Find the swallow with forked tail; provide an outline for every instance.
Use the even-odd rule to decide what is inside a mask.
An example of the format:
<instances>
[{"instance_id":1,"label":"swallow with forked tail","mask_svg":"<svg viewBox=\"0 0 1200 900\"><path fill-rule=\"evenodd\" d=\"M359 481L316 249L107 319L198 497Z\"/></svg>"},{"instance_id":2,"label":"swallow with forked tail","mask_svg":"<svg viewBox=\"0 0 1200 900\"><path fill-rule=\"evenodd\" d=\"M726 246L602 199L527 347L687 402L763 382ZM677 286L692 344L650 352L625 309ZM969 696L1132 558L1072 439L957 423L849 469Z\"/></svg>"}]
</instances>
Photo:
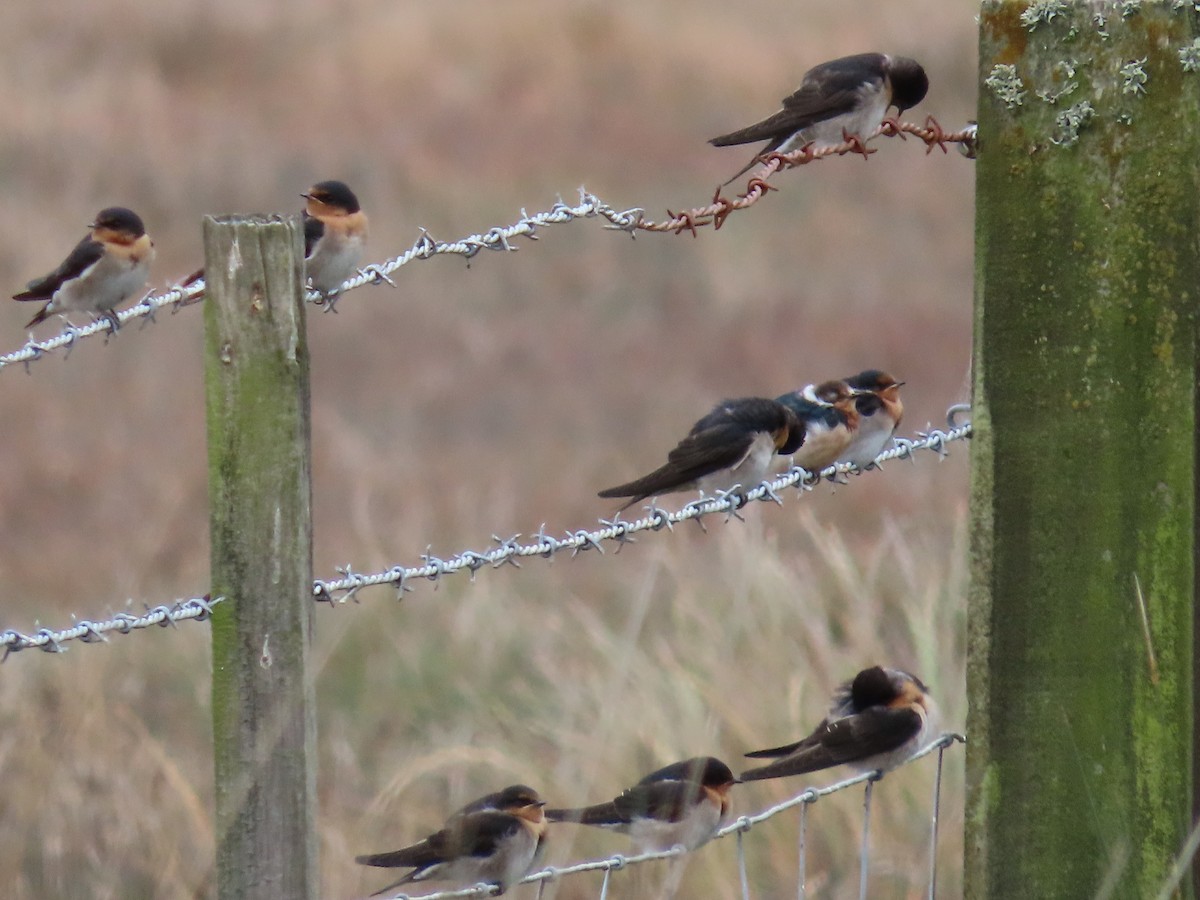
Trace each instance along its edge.
<instances>
[{"instance_id":1,"label":"swallow with forked tail","mask_svg":"<svg viewBox=\"0 0 1200 900\"><path fill-rule=\"evenodd\" d=\"M851 444L859 426L859 414L855 403L861 393L843 381L833 380L782 395L776 400L791 409L803 425L805 436L802 444L794 452L792 463L816 474L835 462Z\"/></svg>"},{"instance_id":2,"label":"swallow with forked tail","mask_svg":"<svg viewBox=\"0 0 1200 900\"><path fill-rule=\"evenodd\" d=\"M810 735L792 744L744 754L752 758L783 757L774 763L742 772L742 781L760 780L812 772L847 763L862 772L874 770L886 771L903 763L919 750L934 726L935 706L925 686L918 678L904 671L876 666L858 673L853 680L839 687L828 715Z\"/></svg>"},{"instance_id":3,"label":"swallow with forked tail","mask_svg":"<svg viewBox=\"0 0 1200 900\"><path fill-rule=\"evenodd\" d=\"M849 462L861 468L869 467L876 458L888 445L902 419L903 405L899 395L899 388L905 383L895 380L890 374L877 370L866 370L844 380L856 392L855 405L858 416L858 426L849 445L838 458L837 462Z\"/></svg>"},{"instance_id":4,"label":"swallow with forked tail","mask_svg":"<svg viewBox=\"0 0 1200 900\"><path fill-rule=\"evenodd\" d=\"M545 805L535 790L522 785L515 785L476 800L454 813L441 830L410 846L394 851L355 857L357 862L364 865L392 868L411 867L411 871L399 880L375 892L375 896L407 883L435 879L464 884L488 883L496 885L501 894L528 873L543 853L546 828Z\"/></svg>"},{"instance_id":5,"label":"swallow with forked tail","mask_svg":"<svg viewBox=\"0 0 1200 900\"><path fill-rule=\"evenodd\" d=\"M804 429L792 410L780 401L754 397L723 401L693 425L687 436L669 453L667 463L649 474L628 483L600 491L599 496L605 498L631 498L621 507L622 511L640 500L664 493L697 489L706 493L730 490L739 484L745 491L755 487L767 476L775 454L793 454L805 441Z\"/></svg>"},{"instance_id":6,"label":"swallow with forked tail","mask_svg":"<svg viewBox=\"0 0 1200 900\"><path fill-rule=\"evenodd\" d=\"M712 839L729 817L730 806L729 791L739 781L726 764L712 757L698 757L667 766L650 774L611 801L583 808L546 810L546 818L553 822L575 823L607 828L630 835L637 853L664 851L678 845L692 851Z\"/></svg>"},{"instance_id":7,"label":"swallow with forked tail","mask_svg":"<svg viewBox=\"0 0 1200 900\"><path fill-rule=\"evenodd\" d=\"M928 78L922 66L911 58L877 53L862 53L822 63L806 72L798 89L782 101L782 109L762 121L736 131L713 138L708 142L717 147L765 141L769 142L730 182L751 169L764 155L772 152L787 153L809 144L818 148L840 144L851 134L865 141L879 126L890 107L895 106L901 113L919 103L928 91Z\"/></svg>"},{"instance_id":8,"label":"swallow with forked tail","mask_svg":"<svg viewBox=\"0 0 1200 900\"><path fill-rule=\"evenodd\" d=\"M116 326L114 308L144 288L155 254L154 245L137 213L122 207L110 207L101 211L89 226L91 232L79 242L63 262L52 272L28 283L26 290L12 296L18 301L43 301L47 303L25 326L30 328L46 320L52 315L80 311L107 318Z\"/></svg>"}]
</instances>

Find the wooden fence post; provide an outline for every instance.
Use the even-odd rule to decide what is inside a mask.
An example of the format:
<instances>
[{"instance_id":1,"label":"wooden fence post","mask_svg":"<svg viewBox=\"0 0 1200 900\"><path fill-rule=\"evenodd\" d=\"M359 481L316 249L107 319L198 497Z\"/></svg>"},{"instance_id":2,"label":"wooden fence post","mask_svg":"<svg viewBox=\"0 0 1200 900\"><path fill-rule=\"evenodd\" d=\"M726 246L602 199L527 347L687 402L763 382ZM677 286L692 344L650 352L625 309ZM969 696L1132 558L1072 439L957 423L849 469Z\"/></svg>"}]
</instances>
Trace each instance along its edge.
<instances>
[{"instance_id":1,"label":"wooden fence post","mask_svg":"<svg viewBox=\"0 0 1200 900\"><path fill-rule=\"evenodd\" d=\"M314 680L307 666L312 625L311 468L309 361L305 333L302 224L295 218L205 217L204 226L206 281L206 371L213 593L228 599L214 610L212 622L213 664L212 696L216 784L217 898L315 900L319 889L316 830Z\"/></svg>"},{"instance_id":2,"label":"wooden fence post","mask_svg":"<svg viewBox=\"0 0 1200 900\"><path fill-rule=\"evenodd\" d=\"M1193 3L985 0L981 12L972 514L965 890L969 898L1156 897L1192 825L1197 412L1197 305L1200 301L1200 47Z\"/></svg>"}]
</instances>

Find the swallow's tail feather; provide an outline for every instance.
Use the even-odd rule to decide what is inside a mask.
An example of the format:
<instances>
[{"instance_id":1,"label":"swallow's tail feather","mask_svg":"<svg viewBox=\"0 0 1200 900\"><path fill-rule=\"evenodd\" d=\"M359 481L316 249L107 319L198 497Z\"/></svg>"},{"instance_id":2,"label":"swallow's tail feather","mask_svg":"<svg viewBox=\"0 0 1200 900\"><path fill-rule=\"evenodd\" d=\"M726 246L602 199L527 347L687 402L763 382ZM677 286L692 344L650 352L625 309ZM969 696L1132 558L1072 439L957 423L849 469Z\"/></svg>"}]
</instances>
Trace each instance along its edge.
<instances>
[{"instance_id":1,"label":"swallow's tail feather","mask_svg":"<svg viewBox=\"0 0 1200 900\"><path fill-rule=\"evenodd\" d=\"M416 876L420 870L417 870L392 883L373 892L370 896L373 897L380 896L386 893L390 892L399 887L417 880Z\"/></svg>"},{"instance_id":2,"label":"swallow's tail feather","mask_svg":"<svg viewBox=\"0 0 1200 900\"><path fill-rule=\"evenodd\" d=\"M33 318L26 324L25 328L31 328L49 319L51 315L50 311L50 304L47 304L33 316ZM45 298L22 297L13 297L21 300L35 299L43 299Z\"/></svg>"},{"instance_id":3,"label":"swallow's tail feather","mask_svg":"<svg viewBox=\"0 0 1200 900\"><path fill-rule=\"evenodd\" d=\"M675 467L668 463L645 476L621 485L599 491L598 496L602 498L617 498L630 497L629 501L621 507L622 510L648 497L681 489L685 485L681 481Z\"/></svg>"},{"instance_id":4,"label":"swallow's tail feather","mask_svg":"<svg viewBox=\"0 0 1200 900\"><path fill-rule=\"evenodd\" d=\"M743 781L759 780L801 774L821 770L848 761L844 756L835 754L821 744L807 744L803 741L793 746L796 750L773 763L764 766L747 770L740 775ZM763 750L755 754L746 755L763 755ZM783 751L789 748L778 748ZM774 754L779 751L769 751Z\"/></svg>"},{"instance_id":5,"label":"swallow's tail feather","mask_svg":"<svg viewBox=\"0 0 1200 900\"><path fill-rule=\"evenodd\" d=\"M750 758L767 758L785 756L795 751L801 747L804 741L798 741L791 744L778 747L753 751L745 753L744 756Z\"/></svg>"},{"instance_id":6,"label":"swallow's tail feather","mask_svg":"<svg viewBox=\"0 0 1200 900\"><path fill-rule=\"evenodd\" d=\"M583 808L569 809L546 809L545 816L549 821L599 826L613 826L626 824L614 801Z\"/></svg>"}]
</instances>

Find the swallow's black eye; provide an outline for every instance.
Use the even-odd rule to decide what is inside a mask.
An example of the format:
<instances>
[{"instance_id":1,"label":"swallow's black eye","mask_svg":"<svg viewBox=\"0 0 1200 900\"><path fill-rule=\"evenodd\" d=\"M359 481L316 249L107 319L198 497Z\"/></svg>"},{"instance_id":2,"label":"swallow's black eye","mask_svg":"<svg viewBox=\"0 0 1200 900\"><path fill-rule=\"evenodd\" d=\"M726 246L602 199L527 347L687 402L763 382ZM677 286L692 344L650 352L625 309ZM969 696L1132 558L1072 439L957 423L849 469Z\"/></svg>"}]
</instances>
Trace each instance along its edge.
<instances>
[{"instance_id":1,"label":"swallow's black eye","mask_svg":"<svg viewBox=\"0 0 1200 900\"><path fill-rule=\"evenodd\" d=\"M860 415L871 415L878 411L882 406L882 401L876 394L865 394L857 397L855 403L856 409Z\"/></svg>"}]
</instances>

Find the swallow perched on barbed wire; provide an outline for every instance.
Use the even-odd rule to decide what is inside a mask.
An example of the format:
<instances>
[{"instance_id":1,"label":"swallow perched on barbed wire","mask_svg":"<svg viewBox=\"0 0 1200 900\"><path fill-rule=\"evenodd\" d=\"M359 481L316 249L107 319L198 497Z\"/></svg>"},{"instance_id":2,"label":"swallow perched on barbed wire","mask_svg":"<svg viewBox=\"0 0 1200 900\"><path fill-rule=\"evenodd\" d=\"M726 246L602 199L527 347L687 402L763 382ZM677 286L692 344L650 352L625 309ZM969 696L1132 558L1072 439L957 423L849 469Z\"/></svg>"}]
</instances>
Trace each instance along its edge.
<instances>
[{"instance_id":1,"label":"swallow perched on barbed wire","mask_svg":"<svg viewBox=\"0 0 1200 900\"><path fill-rule=\"evenodd\" d=\"M764 141L769 142L747 165L731 178L727 184L751 169L764 155L772 152L787 153L811 143L818 148L843 143L849 135L865 140L877 129L892 105L901 113L919 103L928 91L928 78L922 66L911 58L877 53L863 53L821 63L804 74L800 87L782 101L782 109L762 121L736 131L710 139L709 143L718 147Z\"/></svg>"},{"instance_id":2,"label":"swallow perched on barbed wire","mask_svg":"<svg viewBox=\"0 0 1200 900\"><path fill-rule=\"evenodd\" d=\"M757 486L767 476L774 455L794 453L805 440L803 427L790 408L782 403L765 398L751 397L723 401L693 425L687 436L669 453L667 463L647 475L630 482L600 491L598 495L604 498L630 498L620 509L625 509L639 501L659 494L695 489L708 493L731 490L736 484L747 490Z\"/></svg>"},{"instance_id":3,"label":"swallow perched on barbed wire","mask_svg":"<svg viewBox=\"0 0 1200 900\"><path fill-rule=\"evenodd\" d=\"M933 727L935 707L925 685L915 676L900 670L875 666L858 673L853 680L840 686L835 693L829 713L809 736L791 744L744 754L751 758L783 757L776 762L741 773L742 781L760 780L812 772L848 763L861 772L876 770L886 771L903 763L919 750Z\"/></svg>"},{"instance_id":4,"label":"swallow perched on barbed wire","mask_svg":"<svg viewBox=\"0 0 1200 900\"><path fill-rule=\"evenodd\" d=\"M59 266L47 275L29 282L26 290L12 296L17 301L46 301L46 305L25 326L30 328L46 320L52 315L79 311L109 319L115 331L118 324L113 309L144 288L155 254L154 243L146 232L141 217L125 207L110 207L100 211L89 227L91 232L81 240Z\"/></svg>"},{"instance_id":5,"label":"swallow perched on barbed wire","mask_svg":"<svg viewBox=\"0 0 1200 900\"><path fill-rule=\"evenodd\" d=\"M777 401L792 410L804 427L804 441L794 452L791 463L814 473L819 472L836 461L851 444L858 429L859 419L856 402L861 393L843 381L833 380L778 396Z\"/></svg>"},{"instance_id":6,"label":"swallow perched on barbed wire","mask_svg":"<svg viewBox=\"0 0 1200 900\"><path fill-rule=\"evenodd\" d=\"M597 805L574 809L551 809L546 811L546 818L552 822L575 823L611 829L629 835L638 853L664 851L680 844L690 851L710 841L729 817L730 806L729 791L739 781L725 763L713 757L697 757L669 765L650 774L612 800Z\"/></svg>"},{"instance_id":7,"label":"swallow perched on barbed wire","mask_svg":"<svg viewBox=\"0 0 1200 900\"><path fill-rule=\"evenodd\" d=\"M528 873L543 853L546 828L545 803L534 790L523 785L514 785L499 792L482 797L452 814L441 830L410 846L393 851L355 857L358 864L390 868L412 867L405 876L372 894L376 896L406 883L436 879L462 884L488 883L496 885L501 893Z\"/></svg>"},{"instance_id":8,"label":"swallow perched on barbed wire","mask_svg":"<svg viewBox=\"0 0 1200 900\"><path fill-rule=\"evenodd\" d=\"M323 294L328 302L344 282L356 273L364 252L368 230L367 219L354 192L343 182L335 180L318 182L301 195L306 201L304 217L306 272L314 289Z\"/></svg>"},{"instance_id":9,"label":"swallow perched on barbed wire","mask_svg":"<svg viewBox=\"0 0 1200 900\"><path fill-rule=\"evenodd\" d=\"M861 468L870 466L891 440L902 419L903 405L899 395L899 388L904 384L885 372L878 370L865 370L844 380L852 390L859 392L855 396L855 408L858 414L858 426L849 445L838 458L837 462L849 462Z\"/></svg>"}]
</instances>

